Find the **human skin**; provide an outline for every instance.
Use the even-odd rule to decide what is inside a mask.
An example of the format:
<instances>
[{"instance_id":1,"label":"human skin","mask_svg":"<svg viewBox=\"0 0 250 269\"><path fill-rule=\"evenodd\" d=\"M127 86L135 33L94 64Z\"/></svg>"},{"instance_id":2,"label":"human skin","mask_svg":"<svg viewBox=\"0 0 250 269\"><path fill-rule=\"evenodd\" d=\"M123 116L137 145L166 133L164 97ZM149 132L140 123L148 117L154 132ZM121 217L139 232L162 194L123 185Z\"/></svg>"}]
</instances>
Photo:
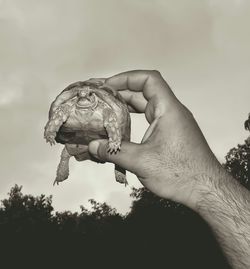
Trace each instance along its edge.
<instances>
[{"instance_id":1,"label":"human skin","mask_svg":"<svg viewBox=\"0 0 250 269\"><path fill-rule=\"evenodd\" d=\"M145 187L157 195L186 205L198 213L206 220L213 230L232 267L236 269L250 268L250 192L241 185L225 171L212 152L191 112L176 98L169 86L158 71L136 70L118 74L112 77L102 80L109 86L119 91L129 106L130 112L145 113L146 118L150 125L141 143L123 142L120 151L116 154L107 153L107 140L100 140L92 141L89 145L89 152L100 160L114 163L134 173Z\"/></svg>"}]
</instances>

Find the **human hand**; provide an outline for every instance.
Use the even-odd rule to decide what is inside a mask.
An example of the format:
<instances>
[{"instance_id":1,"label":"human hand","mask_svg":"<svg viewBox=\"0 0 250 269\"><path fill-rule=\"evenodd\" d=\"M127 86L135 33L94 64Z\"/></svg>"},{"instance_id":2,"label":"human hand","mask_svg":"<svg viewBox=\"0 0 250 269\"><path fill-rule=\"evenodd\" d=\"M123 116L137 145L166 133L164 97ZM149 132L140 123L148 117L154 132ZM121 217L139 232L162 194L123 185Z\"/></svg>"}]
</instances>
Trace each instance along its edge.
<instances>
[{"instance_id":1,"label":"human hand","mask_svg":"<svg viewBox=\"0 0 250 269\"><path fill-rule=\"evenodd\" d=\"M233 268L241 269L250 268L249 250L250 242L249 224L250 216L250 199L249 192L228 174L222 167L210 149L192 114L174 95L167 83L157 71L129 71L101 81L119 91L126 101L131 112L144 113L150 125L144 136L141 144L122 142L121 151L116 154L108 154L106 148L107 140L92 141L89 145L89 152L103 161L112 162L136 174L142 184L157 195L186 205L193 209L203 217L212 228L228 259Z\"/></svg>"},{"instance_id":2,"label":"human hand","mask_svg":"<svg viewBox=\"0 0 250 269\"><path fill-rule=\"evenodd\" d=\"M183 203L191 207L193 207L200 190L209 183L207 179L217 168L221 169L221 166L210 149L192 114L175 96L168 85L159 72L155 71L144 71L138 70L122 73L106 79L101 79L105 84L119 91L127 103L129 108L130 112L145 113L146 118L150 125L143 138L141 144L129 142L122 142L121 151L116 154L110 154L106 151L108 140L100 140L92 141L89 145L89 152L100 160L114 163L130 171L136 175L144 186L159 196L179 202Z\"/></svg>"}]
</instances>

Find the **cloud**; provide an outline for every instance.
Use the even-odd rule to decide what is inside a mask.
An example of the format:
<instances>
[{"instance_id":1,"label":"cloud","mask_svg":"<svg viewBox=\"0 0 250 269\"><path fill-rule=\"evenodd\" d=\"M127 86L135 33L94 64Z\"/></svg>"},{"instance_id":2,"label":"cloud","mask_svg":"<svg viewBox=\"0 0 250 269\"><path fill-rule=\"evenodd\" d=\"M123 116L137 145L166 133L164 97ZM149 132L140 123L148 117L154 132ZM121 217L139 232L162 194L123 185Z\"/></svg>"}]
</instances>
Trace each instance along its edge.
<instances>
[{"instance_id":1,"label":"cloud","mask_svg":"<svg viewBox=\"0 0 250 269\"><path fill-rule=\"evenodd\" d=\"M0 87L3 89L1 93L0 102L0 107L3 106L12 105L22 98L22 90L20 88L16 88L12 87L10 91L6 86L5 88L3 84L2 86L0 83Z\"/></svg>"}]
</instances>

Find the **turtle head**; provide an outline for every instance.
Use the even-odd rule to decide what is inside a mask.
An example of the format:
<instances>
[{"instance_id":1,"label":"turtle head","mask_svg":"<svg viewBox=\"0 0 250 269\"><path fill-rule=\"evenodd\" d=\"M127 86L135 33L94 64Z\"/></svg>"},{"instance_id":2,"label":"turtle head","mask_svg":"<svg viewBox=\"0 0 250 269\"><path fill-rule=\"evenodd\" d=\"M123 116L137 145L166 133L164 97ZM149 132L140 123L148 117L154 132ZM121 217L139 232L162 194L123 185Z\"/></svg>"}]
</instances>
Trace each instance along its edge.
<instances>
[{"instance_id":1,"label":"turtle head","mask_svg":"<svg viewBox=\"0 0 250 269\"><path fill-rule=\"evenodd\" d=\"M78 90L78 97L77 106L80 108L86 109L90 108L95 107L97 103L97 99L95 94L93 90L90 86L86 85L82 87Z\"/></svg>"}]
</instances>

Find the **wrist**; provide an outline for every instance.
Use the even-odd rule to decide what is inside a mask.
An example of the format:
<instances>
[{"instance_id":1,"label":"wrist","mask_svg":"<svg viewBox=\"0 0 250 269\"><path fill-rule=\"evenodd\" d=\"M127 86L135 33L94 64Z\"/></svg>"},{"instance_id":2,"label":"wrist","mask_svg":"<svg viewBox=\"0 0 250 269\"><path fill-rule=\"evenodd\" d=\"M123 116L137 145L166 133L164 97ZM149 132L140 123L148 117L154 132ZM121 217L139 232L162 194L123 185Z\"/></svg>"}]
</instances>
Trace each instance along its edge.
<instances>
[{"instance_id":1,"label":"wrist","mask_svg":"<svg viewBox=\"0 0 250 269\"><path fill-rule=\"evenodd\" d=\"M207 204L207 208L202 206L209 200L209 203L214 203L219 204L221 200L223 203L223 197L228 195L226 194L228 187L234 189L234 185L239 183L218 163L218 165L211 167L210 171L205 173L201 173L195 176L194 177L194 182L193 187L190 193L191 193L189 198L187 202L187 206L188 206L196 212L201 214L205 211L209 209L209 204Z\"/></svg>"},{"instance_id":2,"label":"wrist","mask_svg":"<svg viewBox=\"0 0 250 269\"><path fill-rule=\"evenodd\" d=\"M249 210L250 206L250 200L249 191L245 188L221 167L216 173L208 175L207 174L200 177L201 181L205 181L205 184L197 188L192 200L192 209L196 211L209 225L212 229L217 239L221 244L223 250L233 268L249 268L250 262L249 256L250 236L249 230L250 212Z\"/></svg>"},{"instance_id":3,"label":"wrist","mask_svg":"<svg viewBox=\"0 0 250 269\"><path fill-rule=\"evenodd\" d=\"M214 172L213 174L204 174L199 176L199 182L194 189L188 206L199 214L206 219L211 217L215 212L221 212L221 214L226 214L227 211L234 212L234 214L238 214L238 205L242 204L250 206L250 200L249 191L244 187L235 179L220 165Z\"/></svg>"}]
</instances>

